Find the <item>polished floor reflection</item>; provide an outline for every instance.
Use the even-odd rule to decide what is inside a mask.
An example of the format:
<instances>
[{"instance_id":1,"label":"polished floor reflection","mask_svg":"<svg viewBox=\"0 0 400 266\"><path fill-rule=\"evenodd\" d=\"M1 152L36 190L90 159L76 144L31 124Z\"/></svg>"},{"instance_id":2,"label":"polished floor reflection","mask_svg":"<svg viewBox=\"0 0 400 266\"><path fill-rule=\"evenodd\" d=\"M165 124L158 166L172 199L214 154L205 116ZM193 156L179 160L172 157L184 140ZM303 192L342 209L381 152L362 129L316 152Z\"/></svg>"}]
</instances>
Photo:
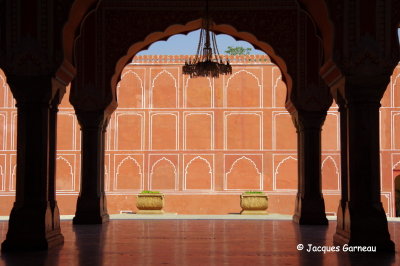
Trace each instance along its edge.
<instances>
[{"instance_id":1,"label":"polished floor reflection","mask_svg":"<svg viewBox=\"0 0 400 266\"><path fill-rule=\"evenodd\" d=\"M173 219L169 220L112 220L103 226L95 225L85 225L73 226L71 221L62 221L62 231L66 241L62 247L45 252L37 252L17 254L2 254L0 263L4 265L78 265L82 266L95 265L270 265L349 265L353 264L362 265L399 265L400 257L398 253L391 255L386 254L330 252L307 252L308 244L319 246L331 246L336 222L330 221L329 226L298 226L290 221L276 220L192 220ZM392 239L396 242L396 250L400 249L400 222L390 222L389 227ZM0 221L1 241L5 238L8 222ZM301 251L297 251L298 244L303 244L305 249Z\"/></svg>"}]
</instances>

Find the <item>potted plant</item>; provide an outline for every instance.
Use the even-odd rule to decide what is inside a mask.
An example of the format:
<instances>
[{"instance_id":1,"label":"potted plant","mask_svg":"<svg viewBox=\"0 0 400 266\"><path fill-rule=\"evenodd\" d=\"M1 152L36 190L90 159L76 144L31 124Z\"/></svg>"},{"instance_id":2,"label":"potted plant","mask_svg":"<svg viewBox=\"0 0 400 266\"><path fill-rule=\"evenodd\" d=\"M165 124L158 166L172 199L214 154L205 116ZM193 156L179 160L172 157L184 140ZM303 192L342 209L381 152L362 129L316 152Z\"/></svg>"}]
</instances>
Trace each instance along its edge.
<instances>
[{"instance_id":1,"label":"potted plant","mask_svg":"<svg viewBox=\"0 0 400 266\"><path fill-rule=\"evenodd\" d=\"M268 206L268 198L266 194L264 192L260 191L248 191L243 193L240 196L240 204L242 209L243 210L239 213L243 215L249 215L247 214L254 215L264 215L268 214L266 210L267 210Z\"/></svg>"},{"instance_id":2,"label":"potted plant","mask_svg":"<svg viewBox=\"0 0 400 266\"><path fill-rule=\"evenodd\" d=\"M137 214L162 214L165 212L162 210L164 206L164 194L159 192L160 191L142 191L141 193L137 195L137 199L136 204L138 210Z\"/></svg>"}]
</instances>

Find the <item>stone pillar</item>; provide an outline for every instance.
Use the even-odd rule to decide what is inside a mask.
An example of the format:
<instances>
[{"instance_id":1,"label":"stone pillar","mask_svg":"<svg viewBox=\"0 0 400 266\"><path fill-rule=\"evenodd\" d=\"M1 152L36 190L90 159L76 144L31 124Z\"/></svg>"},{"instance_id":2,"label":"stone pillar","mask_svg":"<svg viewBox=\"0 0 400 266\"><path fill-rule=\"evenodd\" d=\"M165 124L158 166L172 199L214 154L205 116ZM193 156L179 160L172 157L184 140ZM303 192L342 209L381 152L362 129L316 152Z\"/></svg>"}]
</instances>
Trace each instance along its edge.
<instances>
[{"instance_id":1,"label":"stone pillar","mask_svg":"<svg viewBox=\"0 0 400 266\"><path fill-rule=\"evenodd\" d=\"M101 224L109 220L109 216L107 210L104 187L104 136L107 118L106 120L103 110L97 111L77 111L76 112L79 123L81 127L82 134L81 149L81 185L79 197L78 197L76 213L72 223L76 224Z\"/></svg>"},{"instance_id":2,"label":"stone pillar","mask_svg":"<svg viewBox=\"0 0 400 266\"><path fill-rule=\"evenodd\" d=\"M321 129L326 117L326 111L297 111L292 115L297 129L298 143L298 193L296 199L295 213L293 217L293 221L302 225L327 225L328 223L325 212L325 208L321 185Z\"/></svg>"},{"instance_id":3,"label":"stone pillar","mask_svg":"<svg viewBox=\"0 0 400 266\"><path fill-rule=\"evenodd\" d=\"M57 136L57 121L58 107L60 103L60 90L58 90L51 103L49 113L49 199L50 207L52 212L53 220L53 230L57 230L60 231L60 214L58 206L56 199L56 170Z\"/></svg>"},{"instance_id":4,"label":"stone pillar","mask_svg":"<svg viewBox=\"0 0 400 266\"><path fill-rule=\"evenodd\" d=\"M347 95L344 98L346 103L344 108L347 120L347 136L344 140L346 141L347 171L348 182L347 183L347 198L342 199L342 201L346 200L345 205L343 223L343 230L338 230L334 237L334 244L341 244L371 246L376 246L378 250L394 251L394 244L390 238L386 216L380 197L380 158L379 135L379 116L380 100L389 81L389 76L385 77L381 80L382 77L374 77L371 79L363 76L363 78L347 78L345 86L342 95Z\"/></svg>"},{"instance_id":5,"label":"stone pillar","mask_svg":"<svg viewBox=\"0 0 400 266\"><path fill-rule=\"evenodd\" d=\"M18 117L17 126L17 162L16 185L16 198L10 216L8 232L5 240L2 244L2 252L8 251L35 250L46 249L63 243L63 237L58 227L53 226L59 224L59 217L53 216L52 209L49 199L49 143L50 105L52 90L51 77L45 76L33 76L29 77L13 76L9 76L8 79L13 95L17 102L17 113ZM55 200L52 208L57 208Z\"/></svg>"},{"instance_id":6,"label":"stone pillar","mask_svg":"<svg viewBox=\"0 0 400 266\"><path fill-rule=\"evenodd\" d=\"M339 234L348 237L349 228L345 228L348 226L348 223L345 223L345 217L348 217L348 213L346 216L345 211L349 209L346 207L348 199L348 191L347 158L347 111L344 100L339 93L337 96L337 103L339 107L340 119L340 134L341 156L341 200L340 198L337 214L337 221L336 234Z\"/></svg>"}]
</instances>

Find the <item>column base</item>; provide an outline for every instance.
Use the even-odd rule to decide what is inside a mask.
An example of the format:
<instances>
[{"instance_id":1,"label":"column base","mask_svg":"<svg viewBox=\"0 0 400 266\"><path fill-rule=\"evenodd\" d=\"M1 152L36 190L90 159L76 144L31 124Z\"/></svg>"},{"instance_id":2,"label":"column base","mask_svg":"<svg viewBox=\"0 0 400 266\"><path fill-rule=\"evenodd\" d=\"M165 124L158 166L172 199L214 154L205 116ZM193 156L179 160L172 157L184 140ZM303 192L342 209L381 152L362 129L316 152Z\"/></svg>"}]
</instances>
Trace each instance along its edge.
<instances>
[{"instance_id":1,"label":"column base","mask_svg":"<svg viewBox=\"0 0 400 266\"><path fill-rule=\"evenodd\" d=\"M301 198L301 195L297 195L295 213L292 220L296 223L302 225L328 225L328 221L326 217L325 211L324 198L311 199L307 199Z\"/></svg>"},{"instance_id":2,"label":"column base","mask_svg":"<svg viewBox=\"0 0 400 266\"><path fill-rule=\"evenodd\" d=\"M73 224L101 224L105 223L109 221L109 216L107 212L105 198L104 196L100 197L83 197L79 196L77 203L77 208L75 216L73 219Z\"/></svg>"},{"instance_id":3,"label":"column base","mask_svg":"<svg viewBox=\"0 0 400 266\"><path fill-rule=\"evenodd\" d=\"M340 204L340 208L342 209L343 217L341 221L344 226L338 227L333 239L334 245L362 246L375 246L377 251L391 252L395 252L395 245L393 241L391 241L388 229L387 219L381 202L375 203L365 202L362 204L353 204L347 201L345 205Z\"/></svg>"},{"instance_id":4,"label":"column base","mask_svg":"<svg viewBox=\"0 0 400 266\"><path fill-rule=\"evenodd\" d=\"M10 215L9 227L6 239L2 244L2 252L22 251L45 250L59 246L63 244L64 238L59 227L54 229L53 228L53 216L49 204L39 205L30 205L22 207L16 207L15 203Z\"/></svg>"},{"instance_id":5,"label":"column base","mask_svg":"<svg viewBox=\"0 0 400 266\"><path fill-rule=\"evenodd\" d=\"M50 201L50 204L52 211L53 226L53 230L57 230L61 231L60 226L60 214L58 206L57 201L54 201L53 205Z\"/></svg>"},{"instance_id":6,"label":"column base","mask_svg":"<svg viewBox=\"0 0 400 266\"><path fill-rule=\"evenodd\" d=\"M74 218L73 219L73 224L77 225L80 224L103 224L108 222L109 220L109 215L107 214L100 215L91 213L83 213L79 214L76 214Z\"/></svg>"},{"instance_id":7,"label":"column base","mask_svg":"<svg viewBox=\"0 0 400 266\"><path fill-rule=\"evenodd\" d=\"M340 200L337 212L337 220L336 233L338 238L349 238L349 235L350 229L348 228L350 224L349 222L345 222L345 218L349 219L349 214L346 214L346 209L348 212L347 203L348 202Z\"/></svg>"},{"instance_id":8,"label":"column base","mask_svg":"<svg viewBox=\"0 0 400 266\"><path fill-rule=\"evenodd\" d=\"M4 241L1 246L1 253L10 252L16 252L33 251L46 250L54 248L63 245L64 241L63 235L59 232L55 232L52 234L48 234L45 236L39 237L35 237L35 240L31 240L27 241L23 239L24 237L17 239L11 239L9 238Z\"/></svg>"}]
</instances>

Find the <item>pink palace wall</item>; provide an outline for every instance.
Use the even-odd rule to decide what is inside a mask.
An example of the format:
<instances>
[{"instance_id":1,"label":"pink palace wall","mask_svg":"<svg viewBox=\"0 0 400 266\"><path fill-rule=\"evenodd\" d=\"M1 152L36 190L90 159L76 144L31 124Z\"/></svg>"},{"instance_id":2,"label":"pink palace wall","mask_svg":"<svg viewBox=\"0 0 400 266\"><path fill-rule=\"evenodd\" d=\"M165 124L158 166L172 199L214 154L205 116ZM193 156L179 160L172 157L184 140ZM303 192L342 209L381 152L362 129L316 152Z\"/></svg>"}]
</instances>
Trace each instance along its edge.
<instances>
[{"instance_id":1,"label":"pink palace wall","mask_svg":"<svg viewBox=\"0 0 400 266\"><path fill-rule=\"evenodd\" d=\"M138 56L124 69L117 90L119 108L112 115L106 135L105 184L109 214L118 213L122 211L136 211L135 197L141 190L158 190L166 195L166 211L183 214L223 214L240 212L239 195L246 190L263 190L269 195L269 213L293 214L297 185L297 141L295 129L290 116L284 107L286 89L277 66L271 63L268 56L240 56L230 58L234 69L232 75L218 78L201 78L191 79L183 75L181 69L185 56ZM57 162L57 199L62 214L74 214L79 187L80 169L80 129L66 93L62 101L58 117ZM395 70L382 102L381 115L381 143L382 201L388 216L395 216L394 180L400 173L400 64ZM0 215L9 215L15 195L16 128L16 113L15 104L3 73L0 74ZM322 185L327 213L335 216L340 196L340 168L339 115L335 103L328 112L322 133Z\"/></svg>"}]
</instances>

